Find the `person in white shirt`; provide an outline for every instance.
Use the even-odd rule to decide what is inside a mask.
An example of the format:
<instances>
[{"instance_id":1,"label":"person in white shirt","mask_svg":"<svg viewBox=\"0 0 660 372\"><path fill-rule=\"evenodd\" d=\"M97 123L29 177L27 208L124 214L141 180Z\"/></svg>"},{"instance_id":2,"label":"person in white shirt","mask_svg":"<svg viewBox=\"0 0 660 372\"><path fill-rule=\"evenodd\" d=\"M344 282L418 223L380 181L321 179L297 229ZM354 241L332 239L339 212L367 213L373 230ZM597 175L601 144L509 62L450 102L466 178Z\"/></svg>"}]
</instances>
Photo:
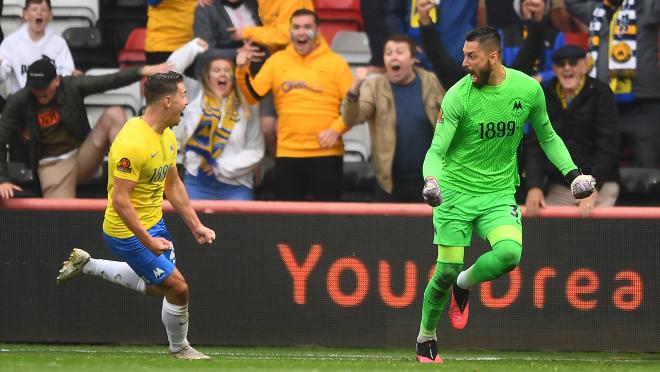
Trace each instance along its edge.
<instances>
[{"instance_id":1,"label":"person in white shirt","mask_svg":"<svg viewBox=\"0 0 660 372\"><path fill-rule=\"evenodd\" d=\"M25 86L27 77L27 68L34 62L46 57L56 66L58 76L68 76L73 74L75 70L73 58L65 40L47 27L53 16L49 0L26 0L23 15L24 24L16 31L6 37L0 45L0 83L7 82L7 93L12 94Z\"/></svg>"},{"instance_id":2,"label":"person in white shirt","mask_svg":"<svg viewBox=\"0 0 660 372\"><path fill-rule=\"evenodd\" d=\"M188 105L184 111L180 125L174 129L181 147L185 155L183 164L185 169L184 182L190 199L214 199L253 200L253 172L264 155L264 140L259 122L258 111L255 106L248 106L236 87L233 74L234 68L233 63L227 58L219 57L211 61L204 69L201 80L203 89Z\"/></svg>"}]
</instances>

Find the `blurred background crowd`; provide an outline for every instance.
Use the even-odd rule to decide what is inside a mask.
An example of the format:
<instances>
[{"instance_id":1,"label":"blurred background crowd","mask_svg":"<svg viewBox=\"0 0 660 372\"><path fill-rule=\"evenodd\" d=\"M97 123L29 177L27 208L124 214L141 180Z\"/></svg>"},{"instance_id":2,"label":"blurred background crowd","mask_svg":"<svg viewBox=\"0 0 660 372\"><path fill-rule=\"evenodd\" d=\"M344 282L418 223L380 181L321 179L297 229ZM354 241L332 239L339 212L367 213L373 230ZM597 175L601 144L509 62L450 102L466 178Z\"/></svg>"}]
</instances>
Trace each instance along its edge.
<instances>
[{"instance_id":1,"label":"blurred background crowd","mask_svg":"<svg viewBox=\"0 0 660 372\"><path fill-rule=\"evenodd\" d=\"M598 205L660 205L660 2L651 0L68 0L1 0L0 77L0 197L106 197L107 149L127 118L140 115L145 106L141 88L145 77L172 69L185 75L189 102L175 131L179 145L179 164L188 192L193 199L421 202L422 168L444 93L465 75L462 50L465 34L474 27L490 25L501 31L503 64L533 76L543 86L550 120L583 172L596 176L598 192L590 198ZM542 154L532 129L527 130L518 157L522 183L516 198L532 215L545 205L572 205L583 208ZM505 122L485 125L494 136L507 130Z\"/></svg>"}]
</instances>

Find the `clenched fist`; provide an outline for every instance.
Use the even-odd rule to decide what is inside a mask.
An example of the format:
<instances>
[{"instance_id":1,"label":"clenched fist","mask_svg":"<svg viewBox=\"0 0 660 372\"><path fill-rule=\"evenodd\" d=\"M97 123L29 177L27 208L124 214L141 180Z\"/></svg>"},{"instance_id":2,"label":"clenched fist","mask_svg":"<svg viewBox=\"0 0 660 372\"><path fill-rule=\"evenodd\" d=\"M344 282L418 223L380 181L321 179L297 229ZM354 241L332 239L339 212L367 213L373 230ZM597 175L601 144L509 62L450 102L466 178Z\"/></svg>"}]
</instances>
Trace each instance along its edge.
<instances>
[{"instance_id":1,"label":"clenched fist","mask_svg":"<svg viewBox=\"0 0 660 372\"><path fill-rule=\"evenodd\" d=\"M587 197L591 195L595 190L596 181L594 177L590 175L578 175L572 182L570 186L572 193L576 199L582 199Z\"/></svg>"},{"instance_id":2,"label":"clenched fist","mask_svg":"<svg viewBox=\"0 0 660 372\"><path fill-rule=\"evenodd\" d=\"M431 176L428 176L424 178L425 182L422 193L423 198L426 203L434 208L442 204L442 194L437 181L435 177Z\"/></svg>"}]
</instances>

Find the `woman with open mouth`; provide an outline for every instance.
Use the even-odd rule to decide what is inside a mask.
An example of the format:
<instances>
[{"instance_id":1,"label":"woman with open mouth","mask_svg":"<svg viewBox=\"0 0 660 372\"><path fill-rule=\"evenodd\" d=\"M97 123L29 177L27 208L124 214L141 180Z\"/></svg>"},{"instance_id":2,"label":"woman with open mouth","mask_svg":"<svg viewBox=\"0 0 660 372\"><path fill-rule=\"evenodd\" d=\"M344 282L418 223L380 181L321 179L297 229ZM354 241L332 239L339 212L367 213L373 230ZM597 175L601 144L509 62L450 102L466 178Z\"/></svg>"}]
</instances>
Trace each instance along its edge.
<instances>
[{"instance_id":1,"label":"woman with open mouth","mask_svg":"<svg viewBox=\"0 0 660 372\"><path fill-rule=\"evenodd\" d=\"M253 200L253 171L264 155L264 142L256 108L248 105L238 91L234 82L233 63L226 58L218 58L209 62L204 69L201 81L203 89L186 108L177 135L184 151L184 183L191 199L203 199L216 200L220 199Z\"/></svg>"}]
</instances>

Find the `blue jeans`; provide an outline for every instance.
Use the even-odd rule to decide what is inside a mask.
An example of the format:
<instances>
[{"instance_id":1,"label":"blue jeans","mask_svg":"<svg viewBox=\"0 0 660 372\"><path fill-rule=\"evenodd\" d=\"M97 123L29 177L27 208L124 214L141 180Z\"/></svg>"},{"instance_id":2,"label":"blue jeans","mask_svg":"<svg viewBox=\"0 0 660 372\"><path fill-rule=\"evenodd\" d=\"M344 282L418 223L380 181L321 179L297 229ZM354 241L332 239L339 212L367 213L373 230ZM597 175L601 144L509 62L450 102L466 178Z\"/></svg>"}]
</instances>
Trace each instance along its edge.
<instances>
[{"instance_id":1,"label":"blue jeans","mask_svg":"<svg viewBox=\"0 0 660 372\"><path fill-rule=\"evenodd\" d=\"M253 190L245 186L240 185L238 186L227 184L219 181L213 176L207 175L200 170L196 177L185 171L184 179L184 183L190 199L215 200L253 200Z\"/></svg>"}]
</instances>

